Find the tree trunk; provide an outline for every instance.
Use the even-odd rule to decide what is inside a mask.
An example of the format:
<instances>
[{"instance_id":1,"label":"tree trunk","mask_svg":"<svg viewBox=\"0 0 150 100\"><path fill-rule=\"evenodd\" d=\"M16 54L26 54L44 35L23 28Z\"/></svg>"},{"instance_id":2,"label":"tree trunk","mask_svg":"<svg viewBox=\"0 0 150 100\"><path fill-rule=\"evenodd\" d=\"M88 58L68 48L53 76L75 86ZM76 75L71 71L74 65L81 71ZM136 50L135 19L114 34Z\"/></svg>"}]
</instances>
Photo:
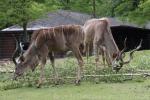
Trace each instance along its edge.
<instances>
[{"instance_id":1,"label":"tree trunk","mask_svg":"<svg viewBox=\"0 0 150 100\"><path fill-rule=\"evenodd\" d=\"M138 6L140 2L140 0L133 0L132 2L133 10L135 10Z\"/></svg>"},{"instance_id":2,"label":"tree trunk","mask_svg":"<svg viewBox=\"0 0 150 100\"><path fill-rule=\"evenodd\" d=\"M23 39L22 37L23 41L24 42L28 42L29 41L29 37L27 33L27 22L25 22L27 21L23 22Z\"/></svg>"},{"instance_id":3,"label":"tree trunk","mask_svg":"<svg viewBox=\"0 0 150 100\"><path fill-rule=\"evenodd\" d=\"M61 0L61 2L63 5L65 10L69 10L70 8L69 3L70 5L70 0Z\"/></svg>"},{"instance_id":4,"label":"tree trunk","mask_svg":"<svg viewBox=\"0 0 150 100\"><path fill-rule=\"evenodd\" d=\"M92 4L93 8L93 17L96 18L96 4L95 0L91 0L93 1L93 6Z\"/></svg>"},{"instance_id":5,"label":"tree trunk","mask_svg":"<svg viewBox=\"0 0 150 100\"><path fill-rule=\"evenodd\" d=\"M112 7L111 12L111 17L114 17L116 15L114 13L115 7Z\"/></svg>"},{"instance_id":6,"label":"tree trunk","mask_svg":"<svg viewBox=\"0 0 150 100\"><path fill-rule=\"evenodd\" d=\"M70 2L70 0L65 1L67 2L68 5Z\"/></svg>"}]
</instances>

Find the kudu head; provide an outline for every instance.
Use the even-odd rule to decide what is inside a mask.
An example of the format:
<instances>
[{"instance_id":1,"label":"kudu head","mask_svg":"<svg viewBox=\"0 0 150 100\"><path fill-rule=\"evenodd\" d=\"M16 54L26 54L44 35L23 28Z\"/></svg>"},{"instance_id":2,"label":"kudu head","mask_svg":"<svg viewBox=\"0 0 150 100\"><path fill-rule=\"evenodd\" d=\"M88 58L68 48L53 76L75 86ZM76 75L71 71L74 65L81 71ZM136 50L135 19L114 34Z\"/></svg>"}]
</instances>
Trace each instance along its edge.
<instances>
[{"instance_id":1,"label":"kudu head","mask_svg":"<svg viewBox=\"0 0 150 100\"><path fill-rule=\"evenodd\" d=\"M32 71L33 72L39 63L39 59L38 56L29 57L28 59L28 57L24 57L23 53L19 58L18 61L20 61L16 64L15 69L14 75L13 79L17 79L17 77L22 76L27 69L31 69Z\"/></svg>"},{"instance_id":2,"label":"kudu head","mask_svg":"<svg viewBox=\"0 0 150 100\"><path fill-rule=\"evenodd\" d=\"M123 60L123 59L125 56L125 51L127 47L126 46L126 42L127 38L125 38L124 43L124 48L121 50L113 61L112 64L112 69L116 71L117 72L122 68L124 64L126 64L130 63L130 62L133 58L133 53L141 48L142 42L142 38L138 46L134 49L129 52L129 59L126 61Z\"/></svg>"},{"instance_id":3,"label":"kudu head","mask_svg":"<svg viewBox=\"0 0 150 100\"><path fill-rule=\"evenodd\" d=\"M16 80L18 78L16 77L22 76L25 70L26 66L25 67L24 59L23 55L21 55L18 60L19 62L18 61L15 67L15 70L13 79Z\"/></svg>"}]
</instances>

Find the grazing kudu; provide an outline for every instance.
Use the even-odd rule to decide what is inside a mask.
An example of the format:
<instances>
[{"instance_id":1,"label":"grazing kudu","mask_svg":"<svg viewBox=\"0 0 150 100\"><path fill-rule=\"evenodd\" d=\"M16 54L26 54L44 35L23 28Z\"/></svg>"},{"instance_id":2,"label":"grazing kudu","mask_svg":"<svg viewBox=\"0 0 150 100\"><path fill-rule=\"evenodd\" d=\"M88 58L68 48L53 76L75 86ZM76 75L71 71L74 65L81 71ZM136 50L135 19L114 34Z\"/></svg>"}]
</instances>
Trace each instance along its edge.
<instances>
[{"instance_id":1,"label":"grazing kudu","mask_svg":"<svg viewBox=\"0 0 150 100\"><path fill-rule=\"evenodd\" d=\"M83 27L83 28L85 35L84 41L85 49L84 51L88 52L87 53L87 57L88 55L89 47L92 43L94 50L94 54L96 57L95 59L96 63L96 67L98 66L97 63L99 59L99 53L101 53L103 58L103 62L105 57L106 59L106 61L108 65L113 67L114 70L119 71L123 65L124 64L126 64L130 62L132 57L133 52L139 49L141 45L141 41L138 47L131 52L130 51L130 56L129 61L124 62L122 57L123 51L124 53L125 48L121 51L120 52L116 44L112 35L111 30L109 25L108 20L107 18L102 18L100 19L93 19L86 21Z\"/></svg>"},{"instance_id":2,"label":"grazing kudu","mask_svg":"<svg viewBox=\"0 0 150 100\"><path fill-rule=\"evenodd\" d=\"M31 43L28 49L23 55L21 58L22 59L20 63L18 64L17 64L14 75L14 78L16 78L24 73L25 69L26 69L31 66L33 66L36 64L38 64L38 60L41 61L40 70L41 70L40 77L38 84L39 87L42 83L44 71L44 67L46 63L47 56L49 55L54 71L56 77L54 78L58 77L54 64L54 55L53 57L54 52L59 52L69 50L71 50L74 54L77 59L79 65L77 71L77 75L75 83L78 84L80 83L83 64L83 62L82 57L79 48L80 44L83 44L84 36L82 29L83 28L79 25L65 25L61 26L53 27L45 29L41 29L32 34Z\"/></svg>"}]
</instances>

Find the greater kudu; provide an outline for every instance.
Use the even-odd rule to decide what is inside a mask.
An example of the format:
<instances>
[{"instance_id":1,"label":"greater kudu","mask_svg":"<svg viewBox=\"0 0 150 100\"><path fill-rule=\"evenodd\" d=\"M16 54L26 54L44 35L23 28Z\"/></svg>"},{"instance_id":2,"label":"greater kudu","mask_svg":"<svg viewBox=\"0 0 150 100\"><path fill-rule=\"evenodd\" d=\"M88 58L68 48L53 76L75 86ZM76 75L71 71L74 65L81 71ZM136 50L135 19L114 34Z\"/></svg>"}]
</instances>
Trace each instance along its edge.
<instances>
[{"instance_id":1,"label":"greater kudu","mask_svg":"<svg viewBox=\"0 0 150 100\"><path fill-rule=\"evenodd\" d=\"M83 62L81 54L79 48L80 44L83 44L84 36L82 28L80 25L62 25L64 26L59 26L46 29L41 29L32 34L31 43L28 49L23 55L24 56L20 57L21 62L17 64L14 75L14 79L15 78L23 74L25 70L26 69L37 65L39 60L41 61L41 65L40 67L41 71L40 78L38 84L39 87L42 83L43 75L44 71L44 67L46 63L46 60L49 52L49 55L56 78L58 77L54 64L54 58L53 53L56 52L64 51L70 49L74 54L77 59L79 65L78 68L77 75L75 83L78 84L80 83L82 71Z\"/></svg>"},{"instance_id":2,"label":"greater kudu","mask_svg":"<svg viewBox=\"0 0 150 100\"><path fill-rule=\"evenodd\" d=\"M99 59L98 55L101 53L103 57L103 59L106 58L106 60L109 66L112 66L113 69L117 71L119 71L123 65L129 63L133 57L132 56L134 51L138 50L141 46L142 40L139 45L138 47L130 52L130 57L128 61L125 62L124 63L122 53L123 55L126 47L121 51L119 51L118 46L116 44L111 32L110 26L107 18L102 18L100 19L91 19L85 22L83 28L85 35L84 43L85 47L84 51L87 51L87 57L88 55L89 47L92 43L94 50L94 54L96 57L95 59L96 63L96 67L98 66L97 63ZM125 42L124 45L126 44Z\"/></svg>"}]
</instances>

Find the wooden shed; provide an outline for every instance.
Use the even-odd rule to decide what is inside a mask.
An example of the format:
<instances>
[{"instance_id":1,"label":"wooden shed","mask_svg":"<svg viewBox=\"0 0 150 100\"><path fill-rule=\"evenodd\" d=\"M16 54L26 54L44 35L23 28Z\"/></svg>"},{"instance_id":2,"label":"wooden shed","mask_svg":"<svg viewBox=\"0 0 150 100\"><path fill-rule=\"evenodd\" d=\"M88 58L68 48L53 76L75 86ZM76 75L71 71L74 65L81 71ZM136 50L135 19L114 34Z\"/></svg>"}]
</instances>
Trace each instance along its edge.
<instances>
[{"instance_id":1,"label":"wooden shed","mask_svg":"<svg viewBox=\"0 0 150 100\"><path fill-rule=\"evenodd\" d=\"M139 44L141 40L143 41L142 44L142 46L140 50L150 50L150 29L147 29L136 27L125 25L122 25L118 26L112 26L111 29L112 33L117 45L118 45L119 49L122 49L123 47L123 39L124 41L126 37L127 39L127 49L126 51L132 50L133 49Z\"/></svg>"},{"instance_id":2,"label":"wooden shed","mask_svg":"<svg viewBox=\"0 0 150 100\"><path fill-rule=\"evenodd\" d=\"M11 58L13 53L16 48L16 39L19 39L22 35L23 31L21 30L15 30L11 31L0 31L0 59L9 58ZM27 30L29 31L27 32L31 34L33 32L31 30Z\"/></svg>"},{"instance_id":3,"label":"wooden shed","mask_svg":"<svg viewBox=\"0 0 150 100\"><path fill-rule=\"evenodd\" d=\"M13 38L12 34L3 33L5 34L1 33L0 34L0 58L10 58L15 48L15 42Z\"/></svg>"}]
</instances>

